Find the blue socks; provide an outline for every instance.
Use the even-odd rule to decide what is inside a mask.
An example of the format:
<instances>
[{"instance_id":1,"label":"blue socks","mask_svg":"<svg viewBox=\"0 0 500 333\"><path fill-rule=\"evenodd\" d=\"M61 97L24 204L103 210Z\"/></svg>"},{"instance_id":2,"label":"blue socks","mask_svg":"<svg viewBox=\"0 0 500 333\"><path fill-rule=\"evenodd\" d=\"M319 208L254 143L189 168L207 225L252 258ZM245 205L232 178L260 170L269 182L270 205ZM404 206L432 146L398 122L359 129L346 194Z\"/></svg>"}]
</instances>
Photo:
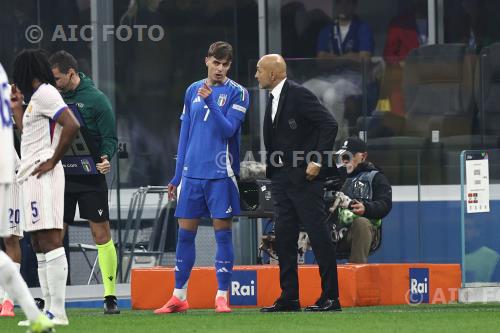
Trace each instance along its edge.
<instances>
[{"instance_id":1,"label":"blue socks","mask_svg":"<svg viewBox=\"0 0 500 333\"><path fill-rule=\"evenodd\" d=\"M181 228L178 233L178 241L176 251L175 286L176 289L183 289L187 288L187 283L192 269L194 265L196 254L195 242L196 232L189 231ZM218 290L225 291L229 290L233 268L234 260L234 256L232 240L232 230L217 230L215 235L217 246L215 261L216 276L218 283Z\"/></svg>"},{"instance_id":2,"label":"blue socks","mask_svg":"<svg viewBox=\"0 0 500 333\"><path fill-rule=\"evenodd\" d=\"M175 283L175 289L183 289L187 288L187 284L190 274L195 262L196 255L196 251L195 242L196 232L189 231L184 229L180 228L178 232L178 241L176 251Z\"/></svg>"},{"instance_id":3,"label":"blue socks","mask_svg":"<svg viewBox=\"0 0 500 333\"><path fill-rule=\"evenodd\" d=\"M215 263L216 275L218 283L218 289L222 291L228 291L233 269L234 260L234 256L232 240L232 230L219 230L215 231L215 235L217 246L216 254L215 259Z\"/></svg>"}]
</instances>

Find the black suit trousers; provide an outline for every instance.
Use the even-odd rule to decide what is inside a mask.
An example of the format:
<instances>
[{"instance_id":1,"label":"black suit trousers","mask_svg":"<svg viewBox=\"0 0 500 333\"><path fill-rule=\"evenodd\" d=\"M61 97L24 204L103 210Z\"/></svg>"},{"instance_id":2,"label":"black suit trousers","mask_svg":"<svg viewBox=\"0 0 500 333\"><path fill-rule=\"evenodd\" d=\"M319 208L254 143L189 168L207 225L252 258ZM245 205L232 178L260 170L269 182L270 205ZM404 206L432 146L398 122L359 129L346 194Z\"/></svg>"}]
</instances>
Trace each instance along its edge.
<instances>
[{"instance_id":1,"label":"black suit trousers","mask_svg":"<svg viewBox=\"0 0 500 333\"><path fill-rule=\"evenodd\" d=\"M274 201L276 222L275 226L276 244L276 249L279 261L280 275L280 284L282 291L281 298L287 300L299 300L298 264L297 259L298 249L297 245L300 225L304 226L309 237L315 257L318 263L321 278L322 296L330 299L338 298L338 282L335 245L331 237L331 233L326 222L326 211L323 199L323 181L317 180L304 182L300 184L293 184L289 179L285 169L278 169L272 177L272 194Z\"/></svg>"}]
</instances>

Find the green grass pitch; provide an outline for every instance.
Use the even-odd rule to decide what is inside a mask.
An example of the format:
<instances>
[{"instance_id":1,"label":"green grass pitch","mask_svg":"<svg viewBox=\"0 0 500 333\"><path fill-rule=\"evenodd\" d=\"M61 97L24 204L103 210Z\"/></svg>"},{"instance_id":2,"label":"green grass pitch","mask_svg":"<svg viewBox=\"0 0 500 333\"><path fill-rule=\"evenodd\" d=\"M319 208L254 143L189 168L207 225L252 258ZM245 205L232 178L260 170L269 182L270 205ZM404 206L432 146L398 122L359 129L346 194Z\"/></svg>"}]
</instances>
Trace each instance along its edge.
<instances>
[{"instance_id":1,"label":"green grass pitch","mask_svg":"<svg viewBox=\"0 0 500 333\"><path fill-rule=\"evenodd\" d=\"M70 327L57 327L57 332L64 333L121 333L136 332L140 333L215 332L288 333L299 332L454 332L480 333L485 332L500 332L500 304L475 304L471 305L451 304L449 305L389 306L383 307L346 308L340 313L296 313L262 314L255 309L236 309L230 314L216 314L211 310L191 310L186 314L179 314L156 316L150 311L122 311L122 315L104 316L99 309L68 309ZM17 322L25 317L18 310L16 318L0 318L0 333L26 332L26 328L17 327Z\"/></svg>"}]
</instances>

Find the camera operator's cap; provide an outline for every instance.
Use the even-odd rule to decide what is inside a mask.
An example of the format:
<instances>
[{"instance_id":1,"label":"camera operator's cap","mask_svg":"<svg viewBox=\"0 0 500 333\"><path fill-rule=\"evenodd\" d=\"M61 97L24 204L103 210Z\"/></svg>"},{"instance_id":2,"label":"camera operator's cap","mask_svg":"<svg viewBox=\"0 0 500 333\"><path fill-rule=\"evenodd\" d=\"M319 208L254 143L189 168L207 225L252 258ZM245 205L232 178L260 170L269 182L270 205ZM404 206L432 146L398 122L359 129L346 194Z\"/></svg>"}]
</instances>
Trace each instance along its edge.
<instances>
[{"instance_id":1,"label":"camera operator's cap","mask_svg":"<svg viewBox=\"0 0 500 333\"><path fill-rule=\"evenodd\" d=\"M343 144L336 154L341 155L347 152L351 152L349 153L354 154L361 152L363 153L367 151L367 147L366 143L357 137L349 137Z\"/></svg>"}]
</instances>

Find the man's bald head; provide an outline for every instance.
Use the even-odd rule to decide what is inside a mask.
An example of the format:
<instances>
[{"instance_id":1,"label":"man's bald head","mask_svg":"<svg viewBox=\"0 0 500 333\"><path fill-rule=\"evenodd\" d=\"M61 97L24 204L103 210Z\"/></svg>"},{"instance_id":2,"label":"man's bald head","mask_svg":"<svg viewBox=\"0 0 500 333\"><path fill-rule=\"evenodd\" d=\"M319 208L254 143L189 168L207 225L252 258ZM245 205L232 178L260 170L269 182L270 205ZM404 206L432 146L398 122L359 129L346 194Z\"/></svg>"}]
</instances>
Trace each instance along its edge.
<instances>
[{"instance_id":1,"label":"man's bald head","mask_svg":"<svg viewBox=\"0 0 500 333\"><path fill-rule=\"evenodd\" d=\"M286 63L282 56L278 54L270 54L262 57L260 61L262 65L268 67L268 68L276 73L276 75L280 75L282 79L286 77L286 73L287 69L286 67Z\"/></svg>"},{"instance_id":2,"label":"man's bald head","mask_svg":"<svg viewBox=\"0 0 500 333\"><path fill-rule=\"evenodd\" d=\"M256 78L259 82L259 86L264 89L268 89L272 90L279 82L286 78L287 74L286 63L282 56L278 54L270 54L262 57L257 64L257 71L255 75Z\"/></svg>"}]
</instances>

